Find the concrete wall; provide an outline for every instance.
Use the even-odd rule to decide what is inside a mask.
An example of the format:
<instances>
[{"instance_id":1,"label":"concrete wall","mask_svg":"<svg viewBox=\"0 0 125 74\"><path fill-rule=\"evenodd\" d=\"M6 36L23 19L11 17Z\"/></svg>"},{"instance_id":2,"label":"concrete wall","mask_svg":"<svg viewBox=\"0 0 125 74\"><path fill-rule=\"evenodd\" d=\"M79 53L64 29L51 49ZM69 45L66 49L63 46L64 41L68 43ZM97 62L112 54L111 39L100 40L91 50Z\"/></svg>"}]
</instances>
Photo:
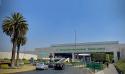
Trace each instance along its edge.
<instances>
[{"instance_id":1,"label":"concrete wall","mask_svg":"<svg viewBox=\"0 0 125 74\"><path fill-rule=\"evenodd\" d=\"M70 53L75 52L73 53L78 52L115 52L119 51L119 44L117 43L108 43L110 42L106 43L103 43L99 44L100 42L99 43L97 42L98 43L93 44L95 43L92 44L88 43L90 44L80 43L82 44L77 44L76 46L72 44L57 45L46 48L36 48L36 50L39 54L40 50L42 52L57 53ZM90 48L104 48L104 50L87 50ZM81 49L79 50L77 50L77 49ZM75 49L76 47L76 49L75 51ZM74 50L72 50L73 48Z\"/></svg>"},{"instance_id":2,"label":"concrete wall","mask_svg":"<svg viewBox=\"0 0 125 74\"><path fill-rule=\"evenodd\" d=\"M115 42L91 42L93 43L89 42L91 43L80 43L76 44L76 46L72 44L66 44L51 46L49 49L51 50L48 52L62 53L70 53L75 52L73 53L78 52L115 52L119 51L119 43ZM104 50L96 50L92 48L97 48L97 49L101 48ZM73 49L75 50L70 50Z\"/></svg>"},{"instance_id":3,"label":"concrete wall","mask_svg":"<svg viewBox=\"0 0 125 74\"><path fill-rule=\"evenodd\" d=\"M122 53L121 58L124 59L125 59L125 48L123 49L122 50L121 55Z\"/></svg>"},{"instance_id":4,"label":"concrete wall","mask_svg":"<svg viewBox=\"0 0 125 74\"><path fill-rule=\"evenodd\" d=\"M121 58L121 59L125 59L125 44L121 44L120 46L120 50L121 56L120 54Z\"/></svg>"},{"instance_id":5,"label":"concrete wall","mask_svg":"<svg viewBox=\"0 0 125 74\"><path fill-rule=\"evenodd\" d=\"M20 53L19 58L21 59L25 59L29 60L31 58L35 58L33 59L37 60L37 55L31 54L25 54L27 53L23 54L25 53ZM2 59L6 58L11 59L11 52L0 52L0 59Z\"/></svg>"}]
</instances>

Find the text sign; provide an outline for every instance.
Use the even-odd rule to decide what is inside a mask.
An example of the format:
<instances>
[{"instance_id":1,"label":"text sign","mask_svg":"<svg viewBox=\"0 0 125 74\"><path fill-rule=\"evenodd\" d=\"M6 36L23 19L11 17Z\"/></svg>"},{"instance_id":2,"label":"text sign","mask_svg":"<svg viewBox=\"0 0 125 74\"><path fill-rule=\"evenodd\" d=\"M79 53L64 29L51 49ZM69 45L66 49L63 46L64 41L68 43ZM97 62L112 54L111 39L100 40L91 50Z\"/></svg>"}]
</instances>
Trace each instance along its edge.
<instances>
[{"instance_id":1,"label":"text sign","mask_svg":"<svg viewBox=\"0 0 125 74\"><path fill-rule=\"evenodd\" d=\"M75 48L77 49L73 48L74 49L69 48L71 49L57 49L57 51L64 52L104 52L105 50L105 48Z\"/></svg>"}]
</instances>

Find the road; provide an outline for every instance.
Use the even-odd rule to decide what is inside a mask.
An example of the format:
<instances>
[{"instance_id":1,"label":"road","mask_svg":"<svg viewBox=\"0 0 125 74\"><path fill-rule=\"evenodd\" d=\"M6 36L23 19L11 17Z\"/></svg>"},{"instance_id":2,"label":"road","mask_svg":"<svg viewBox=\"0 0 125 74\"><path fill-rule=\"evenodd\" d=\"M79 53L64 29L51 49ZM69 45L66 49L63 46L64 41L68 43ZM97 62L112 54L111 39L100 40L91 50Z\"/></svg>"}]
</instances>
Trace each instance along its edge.
<instances>
[{"instance_id":1,"label":"road","mask_svg":"<svg viewBox=\"0 0 125 74\"><path fill-rule=\"evenodd\" d=\"M91 74L91 72L85 69L75 68L71 66L65 66L65 69L63 70L55 70L51 69L45 70L38 70L36 71L37 70L27 72L17 73L15 74Z\"/></svg>"}]
</instances>

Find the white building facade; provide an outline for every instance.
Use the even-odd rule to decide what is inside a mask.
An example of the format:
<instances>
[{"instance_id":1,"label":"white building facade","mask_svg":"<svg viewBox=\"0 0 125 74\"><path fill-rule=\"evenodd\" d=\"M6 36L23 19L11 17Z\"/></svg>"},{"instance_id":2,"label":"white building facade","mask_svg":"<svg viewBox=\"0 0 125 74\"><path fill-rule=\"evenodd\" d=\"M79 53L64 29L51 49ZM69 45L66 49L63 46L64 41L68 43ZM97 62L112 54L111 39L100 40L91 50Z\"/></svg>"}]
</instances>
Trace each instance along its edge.
<instances>
[{"instance_id":1,"label":"white building facade","mask_svg":"<svg viewBox=\"0 0 125 74\"><path fill-rule=\"evenodd\" d=\"M55 54L58 53L71 53L72 55L72 59L75 59L75 54L77 53L84 54L88 53L90 54L94 52L112 52L114 57L114 59L113 57L114 61L116 61L121 58L125 58L125 44L121 44L117 41L107 41L103 42L93 42L81 43L67 44L62 44L52 45L51 47L45 48L36 48L35 51L37 54L39 59L44 58L49 58L50 52L54 58L55 56Z\"/></svg>"},{"instance_id":2,"label":"white building facade","mask_svg":"<svg viewBox=\"0 0 125 74\"><path fill-rule=\"evenodd\" d=\"M21 53L19 55L19 59L23 59L30 60L32 58L35 60L37 60L37 55L33 54ZM0 59L11 59L11 52L0 52ZM16 57L15 58L16 60Z\"/></svg>"}]
</instances>

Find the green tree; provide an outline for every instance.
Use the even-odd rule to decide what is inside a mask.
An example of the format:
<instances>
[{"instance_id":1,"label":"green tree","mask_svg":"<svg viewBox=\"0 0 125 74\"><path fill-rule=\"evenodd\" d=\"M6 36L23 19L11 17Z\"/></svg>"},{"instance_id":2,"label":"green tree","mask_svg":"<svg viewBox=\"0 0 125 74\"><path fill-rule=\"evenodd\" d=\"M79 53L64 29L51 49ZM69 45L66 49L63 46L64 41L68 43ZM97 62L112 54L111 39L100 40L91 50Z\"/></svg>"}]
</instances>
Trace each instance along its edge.
<instances>
[{"instance_id":1,"label":"green tree","mask_svg":"<svg viewBox=\"0 0 125 74\"><path fill-rule=\"evenodd\" d=\"M17 40L17 52L16 61L16 65L19 66L19 58L20 46L22 46L26 44L26 37L22 36L24 37L18 37Z\"/></svg>"},{"instance_id":2,"label":"green tree","mask_svg":"<svg viewBox=\"0 0 125 74\"><path fill-rule=\"evenodd\" d=\"M17 41L18 37L23 36L25 35L28 29L28 25L27 22L22 15L23 14L18 13L20 12L16 12L14 13L10 16L6 17L3 21L2 26L3 32L8 36L9 36L12 42L12 46L13 44L12 49L11 64L12 67L16 66L15 65L15 55L16 51Z\"/></svg>"},{"instance_id":3,"label":"green tree","mask_svg":"<svg viewBox=\"0 0 125 74\"><path fill-rule=\"evenodd\" d=\"M98 61L102 62L106 60L106 53L100 53L102 52L98 53L93 53L92 52L91 57L93 61Z\"/></svg>"}]
</instances>

